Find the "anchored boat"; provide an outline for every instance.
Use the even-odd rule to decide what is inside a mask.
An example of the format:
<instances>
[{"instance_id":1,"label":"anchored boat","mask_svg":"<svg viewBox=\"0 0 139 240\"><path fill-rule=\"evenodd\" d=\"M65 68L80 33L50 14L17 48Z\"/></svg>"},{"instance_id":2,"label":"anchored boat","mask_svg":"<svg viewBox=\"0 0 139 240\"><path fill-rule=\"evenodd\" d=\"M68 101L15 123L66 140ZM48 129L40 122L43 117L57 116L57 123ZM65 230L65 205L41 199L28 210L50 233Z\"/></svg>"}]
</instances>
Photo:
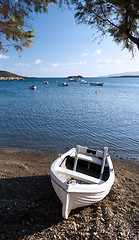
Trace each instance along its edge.
<instances>
[{"instance_id":1,"label":"anchored boat","mask_svg":"<svg viewBox=\"0 0 139 240\"><path fill-rule=\"evenodd\" d=\"M48 81L44 81L44 84L49 84L49 82Z\"/></svg>"},{"instance_id":2,"label":"anchored boat","mask_svg":"<svg viewBox=\"0 0 139 240\"><path fill-rule=\"evenodd\" d=\"M81 84L88 84L88 82L83 79L82 79L78 82Z\"/></svg>"},{"instance_id":3,"label":"anchored boat","mask_svg":"<svg viewBox=\"0 0 139 240\"><path fill-rule=\"evenodd\" d=\"M78 80L78 78L76 78L72 77L71 79L70 77L68 81L71 82L77 82Z\"/></svg>"},{"instance_id":4,"label":"anchored boat","mask_svg":"<svg viewBox=\"0 0 139 240\"><path fill-rule=\"evenodd\" d=\"M57 195L63 204L62 213L63 218L67 219L72 209L75 209L81 207L87 206L97 202L103 199L109 192L114 182L114 171L110 155L108 153L108 148L105 146L104 151L96 150L81 146L77 145L77 146L63 154L55 160L51 166L50 171L50 175L52 184L55 191Z\"/></svg>"},{"instance_id":5,"label":"anchored boat","mask_svg":"<svg viewBox=\"0 0 139 240\"><path fill-rule=\"evenodd\" d=\"M59 83L58 86L68 86L70 85L65 82L61 82L63 83Z\"/></svg>"},{"instance_id":6,"label":"anchored boat","mask_svg":"<svg viewBox=\"0 0 139 240\"><path fill-rule=\"evenodd\" d=\"M30 85L29 88L32 89L36 90L37 88L37 86L35 85Z\"/></svg>"},{"instance_id":7,"label":"anchored boat","mask_svg":"<svg viewBox=\"0 0 139 240\"><path fill-rule=\"evenodd\" d=\"M93 82L95 83L90 83L90 85L95 86L103 86L104 84L105 83Z\"/></svg>"}]
</instances>

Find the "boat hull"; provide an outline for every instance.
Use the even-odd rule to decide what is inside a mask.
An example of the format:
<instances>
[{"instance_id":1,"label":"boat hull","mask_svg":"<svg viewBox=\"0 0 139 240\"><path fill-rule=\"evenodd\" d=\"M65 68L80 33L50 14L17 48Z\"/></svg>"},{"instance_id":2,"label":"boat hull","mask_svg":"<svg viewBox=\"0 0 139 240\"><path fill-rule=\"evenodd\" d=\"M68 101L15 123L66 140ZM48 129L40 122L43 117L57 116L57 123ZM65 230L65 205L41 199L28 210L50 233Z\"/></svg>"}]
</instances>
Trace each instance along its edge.
<instances>
[{"instance_id":1,"label":"boat hull","mask_svg":"<svg viewBox=\"0 0 139 240\"><path fill-rule=\"evenodd\" d=\"M103 86L105 84L103 83L90 83L91 86Z\"/></svg>"},{"instance_id":2,"label":"boat hull","mask_svg":"<svg viewBox=\"0 0 139 240\"><path fill-rule=\"evenodd\" d=\"M67 219L71 211L71 210L82 207L88 206L98 202L105 198L108 194L111 188L107 189L106 189L102 192L86 192L88 191L82 192L70 192L66 191L55 182L51 178L52 185L55 191L63 206L62 209L62 215L64 219Z\"/></svg>"},{"instance_id":3,"label":"boat hull","mask_svg":"<svg viewBox=\"0 0 139 240\"><path fill-rule=\"evenodd\" d=\"M108 156L107 163L109 167L110 173L110 175L107 181L101 181L97 184L98 183L75 184L68 184L68 180L67 182L65 178L64 182L62 172L58 172L59 167L58 167L60 162L65 158L66 154L64 154L64 155L57 159L52 165L50 169L50 173L52 185L63 206L62 209L62 214L63 218L67 219L72 209L74 209L91 205L96 202L100 201L107 196L109 192L114 181L114 172L110 156ZM69 151L67 153L68 156L73 150L73 149ZM71 172L72 174L72 171L68 171Z\"/></svg>"},{"instance_id":4,"label":"boat hull","mask_svg":"<svg viewBox=\"0 0 139 240\"><path fill-rule=\"evenodd\" d=\"M37 86L29 86L30 89L36 90L37 88Z\"/></svg>"}]
</instances>

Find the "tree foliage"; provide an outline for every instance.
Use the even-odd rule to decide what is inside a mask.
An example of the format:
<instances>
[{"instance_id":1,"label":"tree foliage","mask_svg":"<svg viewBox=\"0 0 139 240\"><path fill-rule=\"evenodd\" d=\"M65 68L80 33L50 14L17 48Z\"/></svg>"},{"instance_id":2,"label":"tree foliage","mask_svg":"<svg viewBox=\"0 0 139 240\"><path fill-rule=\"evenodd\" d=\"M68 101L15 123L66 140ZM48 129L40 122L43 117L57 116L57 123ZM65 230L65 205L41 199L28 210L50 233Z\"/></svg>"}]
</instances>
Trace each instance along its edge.
<instances>
[{"instance_id":1,"label":"tree foliage","mask_svg":"<svg viewBox=\"0 0 139 240\"><path fill-rule=\"evenodd\" d=\"M23 47L30 47L30 45L34 36L34 32L29 24L29 22L30 14L35 11L37 13L47 12L48 7L50 3L51 2L56 3L56 1L54 0L0 0L0 51L8 51L9 47L13 47L18 51L22 51Z\"/></svg>"},{"instance_id":2,"label":"tree foliage","mask_svg":"<svg viewBox=\"0 0 139 240\"><path fill-rule=\"evenodd\" d=\"M78 23L82 23L90 25L91 27L96 29L98 34L98 32L100 32L102 37L103 36L108 34L113 37L114 41L119 44L119 43L123 45L123 48L126 48L133 53L135 52L136 46L139 50L139 0L72 0L72 2L75 6L75 18Z\"/></svg>"},{"instance_id":3,"label":"tree foliage","mask_svg":"<svg viewBox=\"0 0 139 240\"><path fill-rule=\"evenodd\" d=\"M60 6L64 3L68 4L73 4L75 8L75 18L78 23L82 23L87 24L96 29L96 33L100 32L102 36L108 34L113 37L114 41L123 45L123 48L126 48L133 53L136 45L139 50L139 0L0 0L0 51L8 51L11 46L15 48L18 51L22 51L23 47L30 47L30 45L34 36L34 32L29 24L29 19L32 12L41 13L46 13L50 3L54 3Z\"/></svg>"}]
</instances>

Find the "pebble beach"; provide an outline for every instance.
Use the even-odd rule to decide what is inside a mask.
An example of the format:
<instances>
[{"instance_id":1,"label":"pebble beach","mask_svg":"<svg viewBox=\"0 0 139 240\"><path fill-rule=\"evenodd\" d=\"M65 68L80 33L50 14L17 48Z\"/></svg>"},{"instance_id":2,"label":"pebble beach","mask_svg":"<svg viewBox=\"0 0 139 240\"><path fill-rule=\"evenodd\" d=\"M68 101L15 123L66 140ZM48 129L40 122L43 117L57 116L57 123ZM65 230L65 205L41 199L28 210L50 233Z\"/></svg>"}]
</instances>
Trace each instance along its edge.
<instances>
[{"instance_id":1,"label":"pebble beach","mask_svg":"<svg viewBox=\"0 0 139 240\"><path fill-rule=\"evenodd\" d=\"M138 192L139 180L138 176L139 172L139 161L130 159L114 158L112 160L115 172L115 182L108 196L100 202L88 207L72 210L68 219L66 220L62 218L62 206L52 187L49 174L49 169L53 161L57 158L59 154L36 151L25 151L6 149L0 149L0 214L1 218L0 225L0 240L30 240L63 239L67 240L71 239L86 240L99 240L103 239L107 240L116 239L114 240L123 239L132 239L137 240L139 236L138 227L139 209L138 202L139 204Z\"/></svg>"}]
</instances>

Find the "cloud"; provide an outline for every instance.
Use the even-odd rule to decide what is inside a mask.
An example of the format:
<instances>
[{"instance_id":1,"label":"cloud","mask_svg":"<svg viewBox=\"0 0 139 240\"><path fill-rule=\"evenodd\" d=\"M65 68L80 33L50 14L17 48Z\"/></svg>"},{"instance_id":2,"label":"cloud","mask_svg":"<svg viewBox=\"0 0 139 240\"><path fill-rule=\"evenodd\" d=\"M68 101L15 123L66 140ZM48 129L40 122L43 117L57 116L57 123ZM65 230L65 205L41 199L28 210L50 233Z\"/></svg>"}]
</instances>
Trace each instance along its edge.
<instances>
[{"instance_id":1,"label":"cloud","mask_svg":"<svg viewBox=\"0 0 139 240\"><path fill-rule=\"evenodd\" d=\"M99 63L106 64L110 63L115 64L121 64L125 61L118 59L99 59L95 61L95 63Z\"/></svg>"},{"instance_id":2,"label":"cloud","mask_svg":"<svg viewBox=\"0 0 139 240\"><path fill-rule=\"evenodd\" d=\"M81 55L81 57L84 57L89 56L89 53L85 52L84 51Z\"/></svg>"},{"instance_id":3,"label":"cloud","mask_svg":"<svg viewBox=\"0 0 139 240\"><path fill-rule=\"evenodd\" d=\"M24 66L22 67L26 66L29 66L31 64L25 63L16 63L13 65L18 66Z\"/></svg>"},{"instance_id":4,"label":"cloud","mask_svg":"<svg viewBox=\"0 0 139 240\"><path fill-rule=\"evenodd\" d=\"M62 63L63 66L72 66L83 65L87 64L87 61L80 61L76 62L72 62Z\"/></svg>"},{"instance_id":5,"label":"cloud","mask_svg":"<svg viewBox=\"0 0 139 240\"><path fill-rule=\"evenodd\" d=\"M35 64L38 64L42 63L42 60L38 59L36 59L35 62Z\"/></svg>"},{"instance_id":6,"label":"cloud","mask_svg":"<svg viewBox=\"0 0 139 240\"><path fill-rule=\"evenodd\" d=\"M0 55L0 59L9 59L9 56L4 55Z\"/></svg>"},{"instance_id":7,"label":"cloud","mask_svg":"<svg viewBox=\"0 0 139 240\"><path fill-rule=\"evenodd\" d=\"M101 50L99 49L98 49L92 54L95 55L100 55L101 54Z\"/></svg>"},{"instance_id":8,"label":"cloud","mask_svg":"<svg viewBox=\"0 0 139 240\"><path fill-rule=\"evenodd\" d=\"M79 61L77 62L68 62L58 63L60 62L53 63L49 63L49 66L56 67L54 68L59 67L64 67L62 66L69 67L69 66L73 67L81 65L83 65L87 64L87 61Z\"/></svg>"},{"instance_id":9,"label":"cloud","mask_svg":"<svg viewBox=\"0 0 139 240\"><path fill-rule=\"evenodd\" d=\"M59 67L60 65L60 63L56 62L57 63L52 63L51 66L54 67Z\"/></svg>"}]
</instances>

